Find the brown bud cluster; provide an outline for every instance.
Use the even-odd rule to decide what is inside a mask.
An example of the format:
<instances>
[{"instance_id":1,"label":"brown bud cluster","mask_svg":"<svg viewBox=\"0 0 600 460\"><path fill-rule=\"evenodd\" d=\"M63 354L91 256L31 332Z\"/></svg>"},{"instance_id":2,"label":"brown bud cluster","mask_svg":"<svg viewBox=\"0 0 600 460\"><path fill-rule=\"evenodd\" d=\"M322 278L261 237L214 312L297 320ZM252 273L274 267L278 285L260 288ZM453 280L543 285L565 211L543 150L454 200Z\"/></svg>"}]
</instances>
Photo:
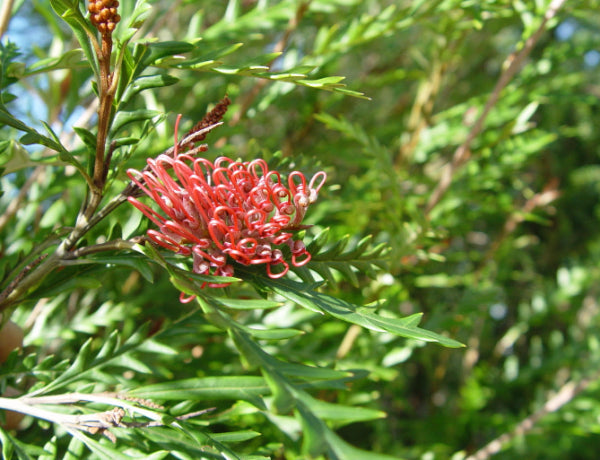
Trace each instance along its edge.
<instances>
[{"instance_id":1,"label":"brown bud cluster","mask_svg":"<svg viewBox=\"0 0 600 460\"><path fill-rule=\"evenodd\" d=\"M228 107L231 103L231 101L228 96L225 96L210 112L205 115L203 119L194 126L191 130L186 133L185 138L201 130L217 123L221 121L227 111ZM193 142L200 142L206 138L206 134L196 138ZM183 144L179 146L184 149L193 147L193 145L185 145Z\"/></svg>"},{"instance_id":2,"label":"brown bud cluster","mask_svg":"<svg viewBox=\"0 0 600 460\"><path fill-rule=\"evenodd\" d=\"M101 34L111 34L120 20L120 17L117 13L117 8L120 3L116 0L90 0L89 3L88 10L90 13L90 19L93 25L99 30Z\"/></svg>"}]
</instances>

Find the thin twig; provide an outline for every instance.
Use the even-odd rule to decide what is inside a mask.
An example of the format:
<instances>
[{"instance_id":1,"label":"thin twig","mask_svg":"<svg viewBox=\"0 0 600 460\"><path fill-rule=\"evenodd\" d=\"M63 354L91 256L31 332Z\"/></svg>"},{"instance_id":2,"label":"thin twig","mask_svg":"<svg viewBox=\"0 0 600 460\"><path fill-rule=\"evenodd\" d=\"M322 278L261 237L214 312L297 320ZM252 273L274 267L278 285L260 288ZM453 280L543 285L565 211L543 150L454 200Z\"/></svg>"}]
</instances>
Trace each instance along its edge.
<instances>
[{"instance_id":1,"label":"thin twig","mask_svg":"<svg viewBox=\"0 0 600 460\"><path fill-rule=\"evenodd\" d=\"M566 383L556 394L547 400L543 407L524 419L512 430L503 434L492 441L482 448L466 458L465 460L486 460L500 451L504 445L519 436L523 436L533 429L540 419L549 414L556 411L572 400L582 392L592 383L596 381L600 378L600 371L593 375L578 382L571 381Z\"/></svg>"},{"instance_id":2,"label":"thin twig","mask_svg":"<svg viewBox=\"0 0 600 460\"><path fill-rule=\"evenodd\" d=\"M288 26L281 38L275 45L273 48L273 52L282 53L286 47L292 34L297 28L304 15L308 10L311 1L306 1L300 2L294 16L289 19ZM241 100L239 109L232 117L230 124L232 126L236 125L249 108L262 89L266 86L269 80L264 79L262 80L258 80L252 88L245 95ZM269 70L277 58L275 58L268 64Z\"/></svg>"},{"instance_id":3,"label":"thin twig","mask_svg":"<svg viewBox=\"0 0 600 460\"><path fill-rule=\"evenodd\" d=\"M132 402L156 409L165 409L150 401L116 393L83 394L79 393L69 393L69 394L35 397L25 396L18 398L10 398L0 397L0 409L18 412L65 426L72 429L84 431L94 434L101 431L114 441L114 435L109 434L105 431L113 427L129 428L141 428L165 425L162 414L142 408ZM70 405L82 402L88 402L108 405L114 407L109 410L78 415L55 412L45 408L37 407L39 405ZM178 416L175 420L180 421L189 419L215 410L214 407ZM137 414L150 420L142 422L129 422L123 421L127 411L131 414ZM173 426L180 427L178 423L174 421Z\"/></svg>"},{"instance_id":4,"label":"thin twig","mask_svg":"<svg viewBox=\"0 0 600 460\"><path fill-rule=\"evenodd\" d=\"M84 214L80 214L75 227L67 237L59 245L55 252L49 256L10 290L6 290L7 293L4 298L0 298L0 312L18 303L23 295L40 282L52 271L58 267L65 264L65 261L73 258L70 253L81 237L119 206L126 201L129 196L133 196L139 189L132 181L124 190L99 211L89 218ZM186 136L179 144L184 145L192 144L200 139L223 122L219 122ZM189 155L194 155L205 150L205 146L201 145L185 153ZM175 147L171 147L162 153L172 157ZM111 250L115 247L105 246L105 250Z\"/></svg>"},{"instance_id":5,"label":"thin twig","mask_svg":"<svg viewBox=\"0 0 600 460\"><path fill-rule=\"evenodd\" d=\"M505 69L501 74L480 115L471 128L465 140L456 150L453 155L451 162L447 164L442 172L441 177L427 204L425 212L428 215L439 202L449 187L456 172L468 159L470 155L471 144L478 135L482 132L485 121L492 108L496 105L503 90L520 69L523 63L543 34L548 22L554 17L565 1L566 0L554 0L549 6L537 30L526 40L522 49L514 52L509 56L505 62Z\"/></svg>"},{"instance_id":6,"label":"thin twig","mask_svg":"<svg viewBox=\"0 0 600 460\"><path fill-rule=\"evenodd\" d=\"M482 277L484 270L492 260L504 241L516 230L518 225L524 221L526 215L532 213L536 208L547 206L559 197L558 185L557 181L551 180L541 192L537 193L525 202L523 206L509 215L500 234L493 242L483 257L478 267L474 272L472 283L477 285ZM479 349L481 333L485 325L485 321L480 319L475 322L472 334L468 344L468 348L463 360L463 372L466 376L479 359Z\"/></svg>"},{"instance_id":7,"label":"thin twig","mask_svg":"<svg viewBox=\"0 0 600 460\"><path fill-rule=\"evenodd\" d=\"M32 262L25 266L11 282L1 294L0 292L0 302L4 301L8 295L23 278L36 266L44 260L47 256L47 254L43 254Z\"/></svg>"},{"instance_id":8,"label":"thin twig","mask_svg":"<svg viewBox=\"0 0 600 460\"><path fill-rule=\"evenodd\" d=\"M336 359L343 359L351 350L353 345L363 329L359 326L353 323L348 329L341 343L340 344L336 353Z\"/></svg>"},{"instance_id":9,"label":"thin twig","mask_svg":"<svg viewBox=\"0 0 600 460\"><path fill-rule=\"evenodd\" d=\"M8 223L20 208L22 203L28 196L30 189L38 180L42 176L46 169L46 165L42 166L37 166L29 176L19 191L18 195L10 202L0 217L0 231Z\"/></svg>"},{"instance_id":10,"label":"thin twig","mask_svg":"<svg viewBox=\"0 0 600 460\"><path fill-rule=\"evenodd\" d=\"M2 6L0 10L0 39L7 30L11 15L14 1L12 0L3 0Z\"/></svg>"},{"instance_id":11,"label":"thin twig","mask_svg":"<svg viewBox=\"0 0 600 460\"><path fill-rule=\"evenodd\" d=\"M72 260L92 254L101 252L121 250L131 250L137 244L143 240L143 237L137 237L130 240L117 239L102 243L88 246L71 251L64 257L62 265L86 264L90 262L84 260L80 261Z\"/></svg>"},{"instance_id":12,"label":"thin twig","mask_svg":"<svg viewBox=\"0 0 600 460\"><path fill-rule=\"evenodd\" d=\"M527 215L533 212L536 208L548 206L552 202L559 198L561 193L558 189L558 180L551 180L542 191L537 193L525 202L521 209L512 213L506 220L501 233L488 250L483 259L482 265L485 265L488 261L492 259L502 244L516 229L519 224L524 221Z\"/></svg>"}]
</instances>

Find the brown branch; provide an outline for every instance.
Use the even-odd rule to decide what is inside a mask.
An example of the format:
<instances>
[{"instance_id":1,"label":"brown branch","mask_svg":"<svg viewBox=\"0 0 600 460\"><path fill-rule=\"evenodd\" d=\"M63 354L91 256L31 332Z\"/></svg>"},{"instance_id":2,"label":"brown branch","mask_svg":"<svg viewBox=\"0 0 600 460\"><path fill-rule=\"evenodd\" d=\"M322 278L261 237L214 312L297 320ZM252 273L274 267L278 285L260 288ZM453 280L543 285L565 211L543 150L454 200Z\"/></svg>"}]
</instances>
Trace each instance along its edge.
<instances>
[{"instance_id":1,"label":"brown branch","mask_svg":"<svg viewBox=\"0 0 600 460\"><path fill-rule=\"evenodd\" d=\"M0 10L0 38L3 36L7 29L11 17L14 0L4 0L2 6Z\"/></svg>"},{"instance_id":2,"label":"brown branch","mask_svg":"<svg viewBox=\"0 0 600 460\"><path fill-rule=\"evenodd\" d=\"M36 397L26 396L18 398L10 398L0 397L0 409L10 410L62 425L70 429L84 431L93 434L100 432L104 434L111 440L115 440L114 435L106 430L117 427L126 428L141 428L165 425L161 414L144 408L132 403L138 404L155 409L165 409L151 401L138 398L134 398L116 393L85 394L79 393L70 393L68 394ZM114 406L110 410L79 415L75 415L52 411L45 408L37 407L39 405L71 405L82 402L89 402ZM174 417L178 421L183 421L215 410L215 408L210 408ZM123 421L127 411L131 414L138 414L149 419L149 421L141 422L129 422ZM178 426L177 421L172 424Z\"/></svg>"},{"instance_id":3,"label":"brown branch","mask_svg":"<svg viewBox=\"0 0 600 460\"><path fill-rule=\"evenodd\" d=\"M489 248L483 259L483 266L492 259L502 244L516 229L519 224L525 220L526 216L532 212L537 208L546 206L560 197L560 193L557 180L551 180L544 188L541 192L537 193L525 202L525 204L518 210L512 213L507 219L500 234Z\"/></svg>"},{"instance_id":4,"label":"brown branch","mask_svg":"<svg viewBox=\"0 0 600 460\"><path fill-rule=\"evenodd\" d=\"M431 195L426 207L425 214L429 215L432 210L440 201L452 182L453 177L457 170L469 159L471 151L471 145L476 137L482 132L485 120L498 101L503 90L520 69L523 63L543 34L548 22L554 17L565 1L566 0L553 0L549 6L538 28L526 41L522 49L514 52L506 59L504 69L497 82L481 113L471 128L465 140L457 149L454 153L451 162L446 165L443 171L440 179L436 187Z\"/></svg>"},{"instance_id":5,"label":"brown branch","mask_svg":"<svg viewBox=\"0 0 600 460\"><path fill-rule=\"evenodd\" d=\"M488 263L492 260L504 241L516 230L518 225L524 221L526 215L534 211L536 208L546 206L559 197L558 182L552 179L544 188L541 192L537 193L532 197L526 201L520 209L516 210L508 216L501 232L489 247L474 273L472 284L478 284L484 270ZM480 352L479 347L481 334L485 325L484 320L477 320L474 325L465 355L463 359L463 374L468 374L479 359Z\"/></svg>"},{"instance_id":6,"label":"brown branch","mask_svg":"<svg viewBox=\"0 0 600 460\"><path fill-rule=\"evenodd\" d=\"M297 28L304 15L308 10L310 4L310 0L300 2L294 16L290 18L287 28L279 41L274 45L273 52L280 53L284 51L292 34ZM270 80L258 80L253 87L241 98L240 107L238 111L233 116L230 123L233 126L237 124L252 104L254 100ZM268 64L269 69L277 59L277 57Z\"/></svg>"},{"instance_id":7,"label":"brown branch","mask_svg":"<svg viewBox=\"0 0 600 460\"><path fill-rule=\"evenodd\" d=\"M75 261L74 259L101 252L121 250L131 250L137 244L143 241L143 237L136 237L129 240L117 239L106 242L88 246L71 251L66 254L61 265L73 265L79 263L84 264L89 262L86 261Z\"/></svg>"},{"instance_id":8,"label":"brown branch","mask_svg":"<svg viewBox=\"0 0 600 460\"><path fill-rule=\"evenodd\" d=\"M46 165L42 166L37 166L29 176L24 184L19 191L18 195L8 205L5 211L0 216L0 231L8 223L20 208L21 204L27 197L31 187L37 182L46 170Z\"/></svg>"},{"instance_id":9,"label":"brown branch","mask_svg":"<svg viewBox=\"0 0 600 460\"><path fill-rule=\"evenodd\" d=\"M93 187L91 191L91 197L84 213L84 218L89 219L93 214L101 200L108 166L105 160L106 146L110 124L112 106L116 90L117 77L111 72L112 34L121 17L117 14L118 0L90 0L88 7L92 24L98 29L101 39L100 49L95 45L99 68L99 94L98 125L96 147L96 154L93 175Z\"/></svg>"},{"instance_id":10,"label":"brown branch","mask_svg":"<svg viewBox=\"0 0 600 460\"><path fill-rule=\"evenodd\" d=\"M567 383L553 396L549 398L541 408L520 422L510 431L501 435L465 459L466 460L486 460L500 451L503 446L515 438L526 434L531 431L542 418L547 415L558 410L585 390L592 383L600 379L600 371L587 378L584 378L578 382L571 381Z\"/></svg>"},{"instance_id":11,"label":"brown branch","mask_svg":"<svg viewBox=\"0 0 600 460\"><path fill-rule=\"evenodd\" d=\"M8 296L22 280L31 270L42 262L47 256L47 254L43 254L26 266L20 271L17 275L0 294L0 304L5 301Z\"/></svg>"}]
</instances>

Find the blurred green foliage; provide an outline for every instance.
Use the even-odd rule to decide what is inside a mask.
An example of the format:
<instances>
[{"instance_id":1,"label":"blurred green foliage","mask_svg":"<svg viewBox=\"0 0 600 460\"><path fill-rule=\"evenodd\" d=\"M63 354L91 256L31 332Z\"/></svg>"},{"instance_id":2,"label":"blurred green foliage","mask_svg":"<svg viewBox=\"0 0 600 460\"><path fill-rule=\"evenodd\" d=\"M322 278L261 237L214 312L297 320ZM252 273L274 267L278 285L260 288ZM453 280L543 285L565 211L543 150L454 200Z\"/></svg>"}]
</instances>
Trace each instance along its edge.
<instances>
[{"instance_id":1,"label":"blurred green foliage","mask_svg":"<svg viewBox=\"0 0 600 460\"><path fill-rule=\"evenodd\" d=\"M28 419L24 431L0 435L4 455L16 458L147 458L153 451L157 458L368 458L361 450L408 459L462 459L503 434L508 435L497 459L596 459L600 413L598 400L600 253L599 109L600 5L596 0L567 1L545 26L532 51L502 91L442 198L429 210L427 205L448 163L491 96L510 55L521 50L552 6L548 1L231 0L227 2L123 0L115 39L123 64L112 137L117 144L109 177L109 191L116 195L126 184L125 168L136 167L172 145L175 114L184 113L184 131L226 94L233 100L224 124L209 135L208 158L226 155L246 161L260 156L286 169L328 173L327 184L307 216L314 252L313 264L290 280L269 280L254 270L235 270L247 282L200 298L197 306L180 305L170 279L178 276L147 260L152 254L127 253L96 258L55 271L11 316L26 330L25 350L0 368L0 386L83 392L122 391L163 404L171 417L213 406L214 412L181 422L181 428L115 429L117 442L79 432L75 438ZM93 157L95 89L83 25L77 38L45 0L15 5L15 18L42 24L51 41L19 55L10 30L0 49L0 164L2 168L0 209L9 220L0 225L3 288L14 271L30 262L73 224L86 188L76 170L87 170ZM84 244L142 234L148 225L124 204L87 235ZM574 399L536 419L532 429L514 432L520 422L541 409L563 387L580 383ZM433 341L458 340L467 346L462 349L423 343L429 330ZM340 320L349 304L362 306L354 325ZM74 3L56 0L51 5L58 12ZM373 326L375 314L390 321L386 327ZM404 325L411 333L396 335Z\"/></svg>"}]
</instances>

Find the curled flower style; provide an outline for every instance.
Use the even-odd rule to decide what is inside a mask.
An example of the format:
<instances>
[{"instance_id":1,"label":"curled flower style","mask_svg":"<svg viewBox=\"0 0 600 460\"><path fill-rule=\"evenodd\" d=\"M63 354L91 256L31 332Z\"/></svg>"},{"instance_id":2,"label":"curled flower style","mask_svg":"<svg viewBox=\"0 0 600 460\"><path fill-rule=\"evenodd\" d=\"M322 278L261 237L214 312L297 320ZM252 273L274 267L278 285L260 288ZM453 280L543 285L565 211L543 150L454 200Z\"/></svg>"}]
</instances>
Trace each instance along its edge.
<instances>
[{"instance_id":1,"label":"curled flower style","mask_svg":"<svg viewBox=\"0 0 600 460\"><path fill-rule=\"evenodd\" d=\"M157 244L176 253L191 257L194 273L229 277L234 275L233 261L245 265L265 264L268 277L280 278L288 272L290 265L301 266L309 262L311 256L301 240L294 240L292 231L303 228L301 223L310 204L314 203L326 179L326 172L317 172L309 182L301 172L293 171L284 182L279 172L270 170L264 160L258 159L248 162L235 161L226 157L219 157L214 162L186 153L178 153L177 148L173 156L162 154L156 158L147 160L148 167L141 171L129 169L127 174L137 186L158 205L162 214L131 196L127 199L159 228L147 231L148 238ZM291 252L291 260L285 260L281 245L287 245ZM211 287L223 287L229 283L207 283Z\"/></svg>"}]
</instances>

